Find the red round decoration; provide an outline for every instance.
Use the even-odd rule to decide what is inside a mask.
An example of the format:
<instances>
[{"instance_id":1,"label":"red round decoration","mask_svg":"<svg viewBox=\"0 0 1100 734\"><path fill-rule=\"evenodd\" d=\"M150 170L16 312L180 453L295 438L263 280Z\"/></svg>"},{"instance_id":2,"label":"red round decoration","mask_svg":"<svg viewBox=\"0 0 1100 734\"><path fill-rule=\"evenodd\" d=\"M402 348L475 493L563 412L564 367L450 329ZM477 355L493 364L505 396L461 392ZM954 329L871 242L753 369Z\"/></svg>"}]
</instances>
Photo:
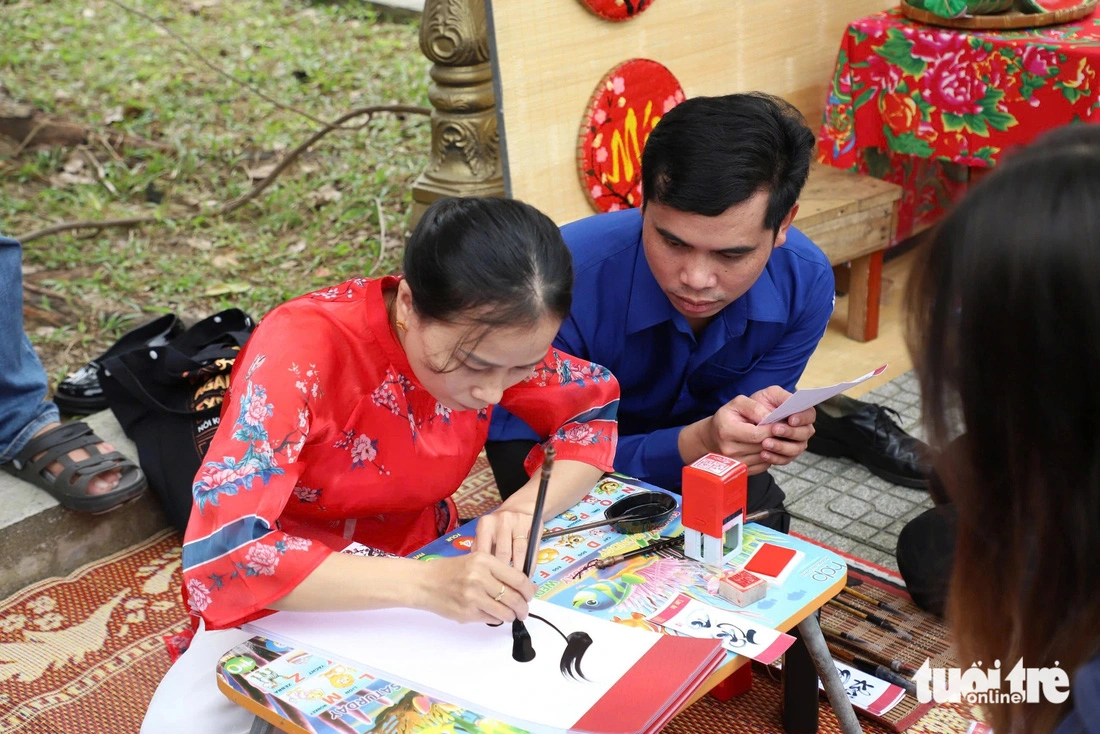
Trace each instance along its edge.
<instances>
[{"instance_id":1,"label":"red round decoration","mask_svg":"<svg viewBox=\"0 0 1100 734\"><path fill-rule=\"evenodd\" d=\"M637 16L650 6L656 0L580 0L585 7L595 14L607 20L615 22L629 20Z\"/></svg>"},{"instance_id":2,"label":"red round decoration","mask_svg":"<svg viewBox=\"0 0 1100 734\"><path fill-rule=\"evenodd\" d=\"M663 115L684 99L684 92L673 74L663 65L649 59L633 59L614 67L597 85L582 121L578 146L578 169L584 194L598 213L641 206L641 153L650 132Z\"/></svg>"}]
</instances>

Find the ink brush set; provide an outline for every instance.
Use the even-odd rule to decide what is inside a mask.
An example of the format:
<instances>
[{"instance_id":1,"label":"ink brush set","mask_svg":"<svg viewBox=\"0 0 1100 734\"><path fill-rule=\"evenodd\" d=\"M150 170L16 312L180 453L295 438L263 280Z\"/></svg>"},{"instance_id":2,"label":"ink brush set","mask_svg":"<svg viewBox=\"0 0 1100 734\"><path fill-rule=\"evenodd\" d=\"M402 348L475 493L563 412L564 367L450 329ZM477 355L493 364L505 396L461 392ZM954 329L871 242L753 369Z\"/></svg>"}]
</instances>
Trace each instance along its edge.
<instances>
[{"instance_id":1,"label":"ink brush set","mask_svg":"<svg viewBox=\"0 0 1100 734\"><path fill-rule=\"evenodd\" d=\"M907 728L933 705L917 702L914 677L926 659L932 667L953 667L957 665L944 621L921 610L910 602L870 583L865 583L850 571L847 586L821 609L819 623L834 661L904 690L905 694L896 705L878 714L861 706L861 712L897 731Z\"/></svg>"}]
</instances>

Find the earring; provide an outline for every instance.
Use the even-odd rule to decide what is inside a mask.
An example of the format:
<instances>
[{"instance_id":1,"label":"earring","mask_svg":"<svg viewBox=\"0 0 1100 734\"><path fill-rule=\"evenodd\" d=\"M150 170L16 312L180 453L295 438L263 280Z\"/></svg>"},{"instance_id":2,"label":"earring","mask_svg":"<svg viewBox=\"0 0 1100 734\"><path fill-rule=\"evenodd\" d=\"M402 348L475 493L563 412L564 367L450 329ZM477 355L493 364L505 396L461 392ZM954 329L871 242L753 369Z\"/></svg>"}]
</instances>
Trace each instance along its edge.
<instances>
[{"instance_id":1,"label":"earring","mask_svg":"<svg viewBox=\"0 0 1100 734\"><path fill-rule=\"evenodd\" d=\"M405 323L403 321L397 320L395 323L396 327L400 329L402 332L406 332L407 330Z\"/></svg>"}]
</instances>

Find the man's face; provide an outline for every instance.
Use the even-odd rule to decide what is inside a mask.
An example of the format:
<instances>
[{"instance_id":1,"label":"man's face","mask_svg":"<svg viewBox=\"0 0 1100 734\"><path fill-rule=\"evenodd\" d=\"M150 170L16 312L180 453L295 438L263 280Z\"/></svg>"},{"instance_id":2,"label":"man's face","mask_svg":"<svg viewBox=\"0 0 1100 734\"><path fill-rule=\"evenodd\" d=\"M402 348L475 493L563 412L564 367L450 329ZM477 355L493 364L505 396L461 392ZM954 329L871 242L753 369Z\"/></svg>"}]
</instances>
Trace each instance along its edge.
<instances>
[{"instance_id":1,"label":"man's face","mask_svg":"<svg viewBox=\"0 0 1100 734\"><path fill-rule=\"evenodd\" d=\"M677 311L684 315L693 328L700 329L726 306L747 292L763 271L774 247L785 243L787 231L797 211L797 204L780 226L778 235L763 226L769 193L762 190L743 202L714 217L679 211L655 201L647 203L644 213L642 239L647 262L656 280Z\"/></svg>"}]
</instances>

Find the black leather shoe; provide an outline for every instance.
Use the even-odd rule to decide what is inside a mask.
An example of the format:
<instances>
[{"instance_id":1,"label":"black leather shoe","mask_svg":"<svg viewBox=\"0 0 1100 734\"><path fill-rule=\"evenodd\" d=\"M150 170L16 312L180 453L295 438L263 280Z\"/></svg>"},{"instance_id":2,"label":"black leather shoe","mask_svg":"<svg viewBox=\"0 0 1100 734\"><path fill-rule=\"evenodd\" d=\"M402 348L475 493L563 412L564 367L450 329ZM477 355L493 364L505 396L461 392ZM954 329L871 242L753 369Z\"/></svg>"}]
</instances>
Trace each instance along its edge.
<instances>
[{"instance_id":1,"label":"black leather shoe","mask_svg":"<svg viewBox=\"0 0 1100 734\"><path fill-rule=\"evenodd\" d=\"M898 412L886 407L858 401L842 395L817 406L814 436L809 439L807 451L824 456L851 458L868 468L873 474L898 485L916 489L927 489L930 451L926 444L906 433L895 421Z\"/></svg>"},{"instance_id":2,"label":"black leather shoe","mask_svg":"<svg viewBox=\"0 0 1100 734\"><path fill-rule=\"evenodd\" d=\"M183 324L175 314L167 314L135 328L126 333L102 355L69 375L56 388L53 400L62 412L75 415L89 415L108 408L97 374L98 364L105 357L145 346L163 346L184 331Z\"/></svg>"}]
</instances>

